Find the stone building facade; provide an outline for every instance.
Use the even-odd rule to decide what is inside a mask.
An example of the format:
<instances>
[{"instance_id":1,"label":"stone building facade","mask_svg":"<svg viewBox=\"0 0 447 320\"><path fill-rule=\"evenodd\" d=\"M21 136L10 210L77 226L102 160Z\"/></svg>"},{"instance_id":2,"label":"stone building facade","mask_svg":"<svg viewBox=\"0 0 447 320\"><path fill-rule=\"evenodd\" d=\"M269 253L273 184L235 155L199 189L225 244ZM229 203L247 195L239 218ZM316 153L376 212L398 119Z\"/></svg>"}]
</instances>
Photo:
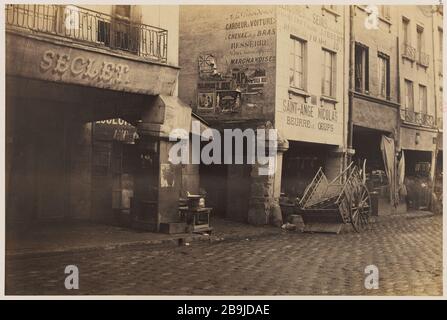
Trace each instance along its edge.
<instances>
[{"instance_id":1,"label":"stone building facade","mask_svg":"<svg viewBox=\"0 0 447 320\"><path fill-rule=\"evenodd\" d=\"M191 125L191 109L177 98L178 60L178 6L149 6L111 5L78 7L69 5L7 5L5 13L6 25L6 201L7 223L26 223L31 225L39 221L83 219L96 221L117 222L151 230L159 230L161 224L178 221L178 199L186 182L181 177L192 177L196 171L168 162L168 150L173 143L167 138L173 128L183 128L189 132Z\"/></svg>"},{"instance_id":2,"label":"stone building facade","mask_svg":"<svg viewBox=\"0 0 447 320\"><path fill-rule=\"evenodd\" d=\"M421 171L424 166L426 173L434 188L435 173L437 165L442 166L442 160L437 162L439 150L442 146L442 136L438 136L442 130L442 10L439 6L399 6L399 46L400 50L399 59L401 107L400 128L400 148L405 156L406 178L409 181L423 175ZM426 207L430 206L430 199L426 199L421 205Z\"/></svg>"},{"instance_id":3,"label":"stone building facade","mask_svg":"<svg viewBox=\"0 0 447 320\"><path fill-rule=\"evenodd\" d=\"M352 160L365 169L369 180L386 182L371 189L379 193L379 212L398 212L399 188L398 166L404 158L407 169L428 161L431 181L442 174L442 121L443 109L442 28L443 12L436 6L346 6L324 5L280 6L133 6L6 5L6 217L8 223L69 219L115 222L149 230L160 230L160 225L178 221L178 198L205 189L207 205L214 208L214 214L254 224L280 223L279 197L299 198L319 167L332 179ZM169 149L175 142L167 139L174 128L191 131L192 119L220 130L276 128L279 136L274 175L260 175L257 164L173 164L169 159ZM384 142L389 147L388 164L384 162Z\"/></svg>"},{"instance_id":4,"label":"stone building facade","mask_svg":"<svg viewBox=\"0 0 447 320\"><path fill-rule=\"evenodd\" d=\"M180 10L180 64L182 68L179 80L179 96L214 127L220 130L235 128L245 130L271 126L277 130L280 137L276 162L276 173L271 176L259 176L256 165L236 164L201 167L201 177L211 205L221 209L219 213L226 217L255 224L266 224L278 217L279 208L278 203L281 192L292 198L300 196L320 165L324 166L329 177L337 175L344 164L347 138L347 82L345 78L346 61L345 20L348 7L326 6L182 6ZM221 182L217 185L213 182L218 177Z\"/></svg>"},{"instance_id":5,"label":"stone building facade","mask_svg":"<svg viewBox=\"0 0 447 320\"><path fill-rule=\"evenodd\" d=\"M370 186L370 189L378 189L380 194L379 199L379 211L393 211L398 200L396 194L396 178L394 169L390 177L382 152L382 140L390 145L389 168L397 166L395 154L399 141L399 102L398 47L397 42L398 36L397 11L396 7L355 5L350 7L350 68L349 79L350 83L349 100L350 104L349 131L349 146L355 150L352 159L360 166L365 167L366 173L373 180L373 176L388 176L385 180L380 178L381 182Z\"/></svg>"},{"instance_id":6,"label":"stone building facade","mask_svg":"<svg viewBox=\"0 0 447 320\"><path fill-rule=\"evenodd\" d=\"M434 46L433 50L434 78L434 87L436 106L435 112L436 116L436 125L438 132L436 143L436 149L434 175L434 191L438 199L442 199L443 189L442 184L443 186L443 117L445 109L445 105L443 95L443 43L444 43L443 39L444 35L443 30L443 8L439 7L433 14L434 17L433 22L433 36ZM442 204L437 211L442 211Z\"/></svg>"},{"instance_id":7,"label":"stone building facade","mask_svg":"<svg viewBox=\"0 0 447 320\"><path fill-rule=\"evenodd\" d=\"M344 6L217 6L185 6L180 9L180 63L182 70L180 75L179 96L216 128L256 128L268 121L277 129L285 144L280 155L275 175L269 183L254 175L252 167L240 165L219 166L205 169L213 178L218 177L223 182L215 189L212 183L204 186L209 191L214 205L224 209L222 215L239 220L264 224L272 213L280 191L291 198L301 195L318 167L322 166L329 177L336 176L348 162L353 161L365 171L370 191L374 191L377 209L382 215L406 210L405 194L402 190L406 175L411 174L409 168L428 157L432 180L442 161L442 59L442 12L437 6L368 6L364 5ZM407 94L410 81L413 85L413 94Z\"/></svg>"}]
</instances>

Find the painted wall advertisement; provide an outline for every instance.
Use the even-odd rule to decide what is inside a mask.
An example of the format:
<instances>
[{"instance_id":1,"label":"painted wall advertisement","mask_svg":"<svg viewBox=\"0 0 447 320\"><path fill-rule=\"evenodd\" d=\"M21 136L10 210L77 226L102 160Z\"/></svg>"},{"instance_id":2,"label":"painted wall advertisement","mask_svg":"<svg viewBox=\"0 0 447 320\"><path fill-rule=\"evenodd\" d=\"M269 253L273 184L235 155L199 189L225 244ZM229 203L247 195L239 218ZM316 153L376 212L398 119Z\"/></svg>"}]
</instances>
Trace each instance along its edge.
<instances>
[{"instance_id":1,"label":"painted wall advertisement","mask_svg":"<svg viewBox=\"0 0 447 320\"><path fill-rule=\"evenodd\" d=\"M273 7L243 7L223 12L222 27L225 31L225 49L223 53L211 52L201 54L198 58L198 66L199 78L197 90L197 104L199 113L231 114L243 113L248 110L256 112L262 112L262 104L270 97L267 92L268 75L269 69L274 71L275 55L274 51L275 43L275 21ZM273 81L269 84L273 87Z\"/></svg>"},{"instance_id":2,"label":"painted wall advertisement","mask_svg":"<svg viewBox=\"0 0 447 320\"><path fill-rule=\"evenodd\" d=\"M340 104L312 104L312 101L306 102L292 95L290 98L281 99L281 104L277 110L276 117L277 115L276 123L281 125L279 127L284 137L288 139L295 140L324 143L337 145L342 144L343 122L343 115Z\"/></svg>"},{"instance_id":3,"label":"painted wall advertisement","mask_svg":"<svg viewBox=\"0 0 447 320\"><path fill-rule=\"evenodd\" d=\"M343 17L329 12L324 12L320 6L278 6L277 11L277 47L276 102L275 125L286 139L293 140L338 145L343 145L343 122L344 114L343 103L344 99L343 84ZM304 45L304 88L295 88L290 79L290 58L295 41L301 41ZM327 72L328 65L324 59L326 52L331 52L331 72ZM330 78L329 93L323 95L322 83L327 83Z\"/></svg>"}]
</instances>

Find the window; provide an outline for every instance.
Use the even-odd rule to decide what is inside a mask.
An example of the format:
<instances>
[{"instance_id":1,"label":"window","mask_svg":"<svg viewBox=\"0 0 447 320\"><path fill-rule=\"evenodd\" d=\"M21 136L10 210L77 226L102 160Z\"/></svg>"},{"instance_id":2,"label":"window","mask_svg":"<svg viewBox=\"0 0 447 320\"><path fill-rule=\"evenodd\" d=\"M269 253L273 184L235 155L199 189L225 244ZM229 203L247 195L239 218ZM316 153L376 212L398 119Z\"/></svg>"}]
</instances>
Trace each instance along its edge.
<instances>
[{"instance_id":1,"label":"window","mask_svg":"<svg viewBox=\"0 0 447 320\"><path fill-rule=\"evenodd\" d=\"M335 88L336 70L336 64L335 53L325 49L322 49L323 57L322 62L323 60L322 68L323 72L322 73L322 94L329 97L335 97L335 92L336 92Z\"/></svg>"},{"instance_id":2,"label":"window","mask_svg":"<svg viewBox=\"0 0 447 320\"><path fill-rule=\"evenodd\" d=\"M306 58L305 54L306 42L291 36L291 45L289 65L289 85L300 89L305 90L306 89L305 82L305 62Z\"/></svg>"},{"instance_id":3,"label":"window","mask_svg":"<svg viewBox=\"0 0 447 320\"><path fill-rule=\"evenodd\" d=\"M417 49L411 46L412 41L411 40L410 20L404 17L402 17L402 37L403 41L402 56L407 59L411 61L415 61L417 58Z\"/></svg>"},{"instance_id":4,"label":"window","mask_svg":"<svg viewBox=\"0 0 447 320\"><path fill-rule=\"evenodd\" d=\"M443 91L442 86L439 90L438 95L439 95L438 102L438 124L440 128L442 128L443 112Z\"/></svg>"},{"instance_id":5,"label":"window","mask_svg":"<svg viewBox=\"0 0 447 320\"><path fill-rule=\"evenodd\" d=\"M438 29L439 48L438 53L440 58L442 59L443 45L443 31L442 29Z\"/></svg>"},{"instance_id":6,"label":"window","mask_svg":"<svg viewBox=\"0 0 447 320\"><path fill-rule=\"evenodd\" d=\"M390 99L390 66L389 57L383 53L379 53L378 56L378 69L379 91L379 96L386 99Z\"/></svg>"},{"instance_id":7,"label":"window","mask_svg":"<svg viewBox=\"0 0 447 320\"><path fill-rule=\"evenodd\" d=\"M438 76L442 77L443 75L443 29L439 28L438 29L438 46L437 50L438 52L437 57L435 54L436 60L436 65L438 72Z\"/></svg>"},{"instance_id":8,"label":"window","mask_svg":"<svg viewBox=\"0 0 447 320\"><path fill-rule=\"evenodd\" d=\"M385 5L381 5L380 8L380 17L384 18L382 19L390 20L390 6Z\"/></svg>"},{"instance_id":9,"label":"window","mask_svg":"<svg viewBox=\"0 0 447 320\"><path fill-rule=\"evenodd\" d=\"M413 82L409 80L405 79L405 109L410 111L414 111L414 99L413 86Z\"/></svg>"},{"instance_id":10,"label":"window","mask_svg":"<svg viewBox=\"0 0 447 320\"><path fill-rule=\"evenodd\" d=\"M355 48L355 90L359 92L369 92L369 51L368 47L358 43L356 43Z\"/></svg>"},{"instance_id":11,"label":"window","mask_svg":"<svg viewBox=\"0 0 447 320\"><path fill-rule=\"evenodd\" d=\"M130 19L131 6L129 5L116 5L115 8L115 15L121 18L122 19Z\"/></svg>"},{"instance_id":12,"label":"window","mask_svg":"<svg viewBox=\"0 0 447 320\"><path fill-rule=\"evenodd\" d=\"M417 51L419 55L419 60L422 61L421 57L422 51L423 53L424 43L424 36L423 31L424 31L423 27L419 26L417 26Z\"/></svg>"},{"instance_id":13,"label":"window","mask_svg":"<svg viewBox=\"0 0 447 320\"><path fill-rule=\"evenodd\" d=\"M105 21L99 20L98 21L97 32L97 36L98 42L102 43L107 46L110 46L110 36L111 32L110 31L110 23Z\"/></svg>"},{"instance_id":14,"label":"window","mask_svg":"<svg viewBox=\"0 0 447 320\"><path fill-rule=\"evenodd\" d=\"M403 38L404 44L406 45L410 45L410 41L409 26L410 22L407 18L403 17L402 20Z\"/></svg>"},{"instance_id":15,"label":"window","mask_svg":"<svg viewBox=\"0 0 447 320\"><path fill-rule=\"evenodd\" d=\"M97 26L97 41L107 46L132 52L136 52L138 47L138 34L137 30L131 30L130 20L131 20L131 5L115 5L113 8L114 15L111 22L98 19Z\"/></svg>"},{"instance_id":16,"label":"window","mask_svg":"<svg viewBox=\"0 0 447 320\"><path fill-rule=\"evenodd\" d=\"M419 109L420 113L424 114L428 114L427 103L427 90L426 86L422 85L419 85Z\"/></svg>"},{"instance_id":17,"label":"window","mask_svg":"<svg viewBox=\"0 0 447 320\"><path fill-rule=\"evenodd\" d=\"M115 8L114 31L115 43L115 47L120 49L129 50L132 41L131 36L130 27L130 23L131 5L117 5L113 8Z\"/></svg>"}]
</instances>

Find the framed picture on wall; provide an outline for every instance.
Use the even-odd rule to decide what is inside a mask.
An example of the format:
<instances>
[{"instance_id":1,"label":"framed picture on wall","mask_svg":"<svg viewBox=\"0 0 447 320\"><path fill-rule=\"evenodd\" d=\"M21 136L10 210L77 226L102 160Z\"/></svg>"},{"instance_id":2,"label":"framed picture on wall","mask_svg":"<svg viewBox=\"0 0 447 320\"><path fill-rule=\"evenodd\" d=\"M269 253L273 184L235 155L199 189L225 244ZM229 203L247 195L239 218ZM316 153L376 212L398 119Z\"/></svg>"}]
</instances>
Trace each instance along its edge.
<instances>
[{"instance_id":1,"label":"framed picture on wall","mask_svg":"<svg viewBox=\"0 0 447 320\"><path fill-rule=\"evenodd\" d=\"M198 101L197 103L199 112L200 111L214 111L215 103L215 93L213 92L199 92L198 95Z\"/></svg>"}]
</instances>

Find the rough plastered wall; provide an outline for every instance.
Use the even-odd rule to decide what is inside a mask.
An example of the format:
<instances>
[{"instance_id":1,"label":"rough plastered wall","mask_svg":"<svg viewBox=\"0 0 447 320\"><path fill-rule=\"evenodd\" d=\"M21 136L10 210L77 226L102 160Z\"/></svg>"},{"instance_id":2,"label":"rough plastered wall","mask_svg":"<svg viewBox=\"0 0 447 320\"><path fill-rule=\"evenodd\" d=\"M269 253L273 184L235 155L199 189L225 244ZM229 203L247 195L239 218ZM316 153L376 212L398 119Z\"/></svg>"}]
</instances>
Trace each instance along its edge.
<instances>
[{"instance_id":1,"label":"rough plastered wall","mask_svg":"<svg viewBox=\"0 0 447 320\"><path fill-rule=\"evenodd\" d=\"M181 68L179 80L179 95L181 99L192 106L194 111L209 120L219 120L216 122L255 120L273 120L274 110L274 85L276 60L275 55L275 19L273 6L180 6L180 52L179 63Z\"/></svg>"},{"instance_id":2,"label":"rough plastered wall","mask_svg":"<svg viewBox=\"0 0 447 320\"><path fill-rule=\"evenodd\" d=\"M344 57L345 53L344 42L344 17L343 6L338 6L337 14L325 10L323 6L315 6L304 5L300 6L276 6L277 26L277 40L276 101L275 126L279 128L284 138L294 141L301 141L328 144L339 146L343 145L344 106L345 90L344 84L345 70ZM302 88L296 88L289 82L290 76L291 57L292 47L295 41L300 41L304 46L304 84ZM335 57L334 92L331 98L322 94L323 64L323 49L333 53Z\"/></svg>"},{"instance_id":3,"label":"rough plastered wall","mask_svg":"<svg viewBox=\"0 0 447 320\"><path fill-rule=\"evenodd\" d=\"M369 88L368 92L363 92L364 96L354 98L353 109L353 118L354 124L363 127L381 130L394 134L397 138L397 131L399 111L397 104L399 100L398 56L399 47L397 41L399 19L397 7L389 7L389 18L386 19L379 16L377 23L377 28L366 28L365 23L369 16L365 6L355 6L353 22L354 36L353 41L368 48L369 64ZM387 100L379 95L379 81L378 58L379 53L388 55L390 64L390 98Z\"/></svg>"}]
</instances>

